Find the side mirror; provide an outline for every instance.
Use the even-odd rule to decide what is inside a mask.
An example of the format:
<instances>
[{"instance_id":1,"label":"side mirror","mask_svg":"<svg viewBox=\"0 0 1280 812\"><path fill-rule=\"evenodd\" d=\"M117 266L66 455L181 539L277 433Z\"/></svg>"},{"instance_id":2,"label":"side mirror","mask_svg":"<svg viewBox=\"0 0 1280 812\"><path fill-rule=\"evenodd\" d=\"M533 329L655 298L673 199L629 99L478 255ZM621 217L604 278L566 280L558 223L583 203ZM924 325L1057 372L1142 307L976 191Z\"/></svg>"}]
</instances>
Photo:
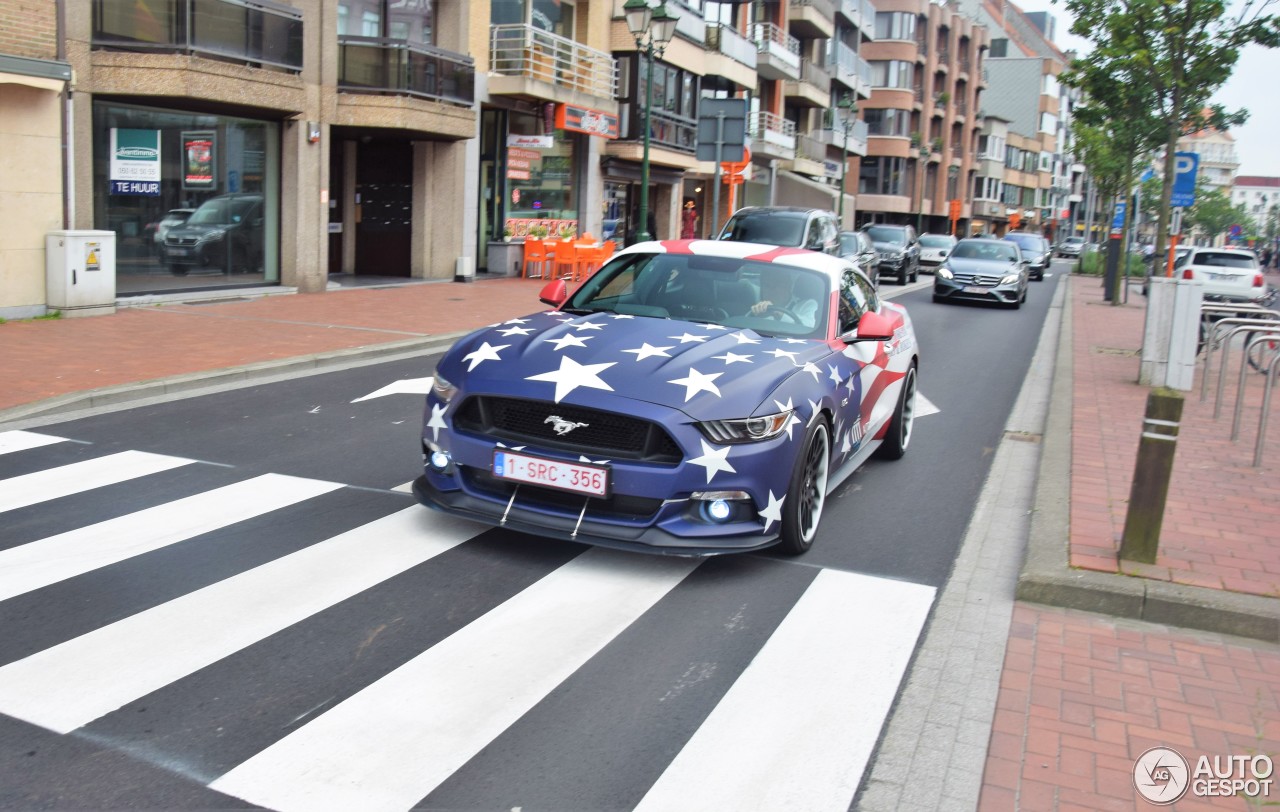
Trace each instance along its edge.
<instances>
[{"instance_id":1,"label":"side mirror","mask_svg":"<svg viewBox=\"0 0 1280 812\"><path fill-rule=\"evenodd\" d=\"M948 255L948 251L944 249L940 251L940 258L945 259Z\"/></svg>"},{"instance_id":2,"label":"side mirror","mask_svg":"<svg viewBox=\"0 0 1280 812\"><path fill-rule=\"evenodd\" d=\"M543 303L556 307L560 306L567 300L568 296L567 283L562 279L557 279L546 284L539 294L539 300Z\"/></svg>"},{"instance_id":3,"label":"side mirror","mask_svg":"<svg viewBox=\"0 0 1280 812\"><path fill-rule=\"evenodd\" d=\"M863 314L858 323L856 330L841 336L841 339L847 343L852 343L862 341L885 341L893 337L894 333L893 325L887 317L875 312L868 312Z\"/></svg>"}]
</instances>

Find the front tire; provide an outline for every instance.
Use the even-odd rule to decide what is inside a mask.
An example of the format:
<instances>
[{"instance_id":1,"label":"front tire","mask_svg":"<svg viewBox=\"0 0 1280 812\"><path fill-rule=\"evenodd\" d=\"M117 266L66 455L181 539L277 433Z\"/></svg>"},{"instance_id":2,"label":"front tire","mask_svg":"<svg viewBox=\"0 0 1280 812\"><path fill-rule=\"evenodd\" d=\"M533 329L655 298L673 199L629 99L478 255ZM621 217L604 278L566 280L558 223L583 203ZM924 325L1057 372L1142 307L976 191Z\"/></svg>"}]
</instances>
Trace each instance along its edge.
<instances>
[{"instance_id":1,"label":"front tire","mask_svg":"<svg viewBox=\"0 0 1280 812\"><path fill-rule=\"evenodd\" d=\"M903 457L909 444L913 428L916 402L916 365L913 363L903 380L902 390L887 432L881 445L874 453L878 458L889 460L897 460Z\"/></svg>"},{"instance_id":2,"label":"front tire","mask_svg":"<svg viewBox=\"0 0 1280 812\"><path fill-rule=\"evenodd\" d=\"M799 555L809 550L815 537L825 503L830 461L830 436L826 421L817 416L806 433L803 450L796 461L788 487L788 497L782 513L780 551L788 555Z\"/></svg>"}]
</instances>

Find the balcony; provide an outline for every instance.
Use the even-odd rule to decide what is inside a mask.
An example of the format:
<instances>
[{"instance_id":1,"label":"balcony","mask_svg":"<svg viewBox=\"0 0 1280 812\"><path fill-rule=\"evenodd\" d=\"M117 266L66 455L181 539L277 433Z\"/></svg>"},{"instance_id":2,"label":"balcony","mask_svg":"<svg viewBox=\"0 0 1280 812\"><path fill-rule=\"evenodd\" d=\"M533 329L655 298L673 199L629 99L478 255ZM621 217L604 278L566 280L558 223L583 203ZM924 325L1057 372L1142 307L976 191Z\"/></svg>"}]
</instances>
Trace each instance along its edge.
<instances>
[{"instance_id":1,"label":"balcony","mask_svg":"<svg viewBox=\"0 0 1280 812\"><path fill-rule=\"evenodd\" d=\"M605 107L608 113L616 110L618 79L617 63L610 54L594 50L572 40L526 25L502 25L491 28L490 73L489 90L492 95L521 96L565 102L579 101ZM585 100L581 96L592 97Z\"/></svg>"},{"instance_id":2,"label":"balcony","mask_svg":"<svg viewBox=\"0 0 1280 812\"><path fill-rule=\"evenodd\" d=\"M793 122L769 112L757 111L748 115L747 132L752 141L752 151L755 156L791 160L795 158L796 140L796 128Z\"/></svg>"},{"instance_id":3,"label":"balcony","mask_svg":"<svg viewBox=\"0 0 1280 812\"><path fill-rule=\"evenodd\" d=\"M831 41L828 56L827 68L833 81L837 82L852 90L856 90L858 82L858 55L852 48L838 41Z\"/></svg>"},{"instance_id":4,"label":"balcony","mask_svg":"<svg viewBox=\"0 0 1280 812\"><path fill-rule=\"evenodd\" d=\"M301 10L268 0L156 0L147 4L146 15L138 11L136 0L94 0L92 8L92 43L94 48L191 54L298 73L303 67L303 16Z\"/></svg>"},{"instance_id":5,"label":"balcony","mask_svg":"<svg viewBox=\"0 0 1280 812\"><path fill-rule=\"evenodd\" d=\"M865 156L867 152L867 141L869 134L869 129L867 123L861 120L852 120L846 143L844 128L844 118L837 116L831 128L820 130L813 133L815 137L827 145L844 151L849 154Z\"/></svg>"},{"instance_id":6,"label":"balcony","mask_svg":"<svg viewBox=\"0 0 1280 812\"><path fill-rule=\"evenodd\" d=\"M857 0L838 0L835 4L835 10L837 14L843 17L856 28L860 28L864 25L861 10L861 3Z\"/></svg>"},{"instance_id":7,"label":"balcony","mask_svg":"<svg viewBox=\"0 0 1280 812\"><path fill-rule=\"evenodd\" d=\"M772 23L755 23L752 27L752 38L756 44L758 53L757 72L759 77L768 80L794 80L799 78L801 59L799 41Z\"/></svg>"},{"instance_id":8,"label":"balcony","mask_svg":"<svg viewBox=\"0 0 1280 812\"><path fill-rule=\"evenodd\" d=\"M745 89L754 89L756 83L757 45L728 25L708 25L706 32L706 44L707 56L704 65L706 75L722 77Z\"/></svg>"},{"instance_id":9,"label":"balcony","mask_svg":"<svg viewBox=\"0 0 1280 812\"><path fill-rule=\"evenodd\" d=\"M801 67L800 81L784 81L783 86L784 95L792 104L801 107L826 108L831 101L831 77L824 69L806 60Z\"/></svg>"},{"instance_id":10,"label":"balcony","mask_svg":"<svg viewBox=\"0 0 1280 812\"><path fill-rule=\"evenodd\" d=\"M458 104L469 107L475 102L475 63L470 57L431 47L397 40L359 37L339 37L339 64L338 87L344 91L377 92L407 95Z\"/></svg>"},{"instance_id":11,"label":"balcony","mask_svg":"<svg viewBox=\"0 0 1280 812\"><path fill-rule=\"evenodd\" d=\"M827 174L825 165L827 152L827 145L820 139L810 134L797 135L795 157L785 168L798 173L814 177L823 177Z\"/></svg>"},{"instance_id":12,"label":"balcony","mask_svg":"<svg viewBox=\"0 0 1280 812\"><path fill-rule=\"evenodd\" d=\"M789 0L789 29L795 35L804 39L831 38L834 34L835 3L831 0Z\"/></svg>"},{"instance_id":13,"label":"balcony","mask_svg":"<svg viewBox=\"0 0 1280 812\"><path fill-rule=\"evenodd\" d=\"M877 12L876 6L869 0L860 0L860 5L862 20L861 30L863 35L866 39L874 41L876 36L875 31L875 20Z\"/></svg>"}]
</instances>

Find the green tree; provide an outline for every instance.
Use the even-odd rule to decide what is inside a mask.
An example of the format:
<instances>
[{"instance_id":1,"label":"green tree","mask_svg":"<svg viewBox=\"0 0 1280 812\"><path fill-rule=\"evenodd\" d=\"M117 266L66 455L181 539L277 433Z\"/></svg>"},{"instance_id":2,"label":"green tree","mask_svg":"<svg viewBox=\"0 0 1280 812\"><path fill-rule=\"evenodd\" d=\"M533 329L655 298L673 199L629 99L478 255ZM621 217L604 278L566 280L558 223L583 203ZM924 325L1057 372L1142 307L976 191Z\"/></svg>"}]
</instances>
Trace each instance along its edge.
<instances>
[{"instance_id":1,"label":"green tree","mask_svg":"<svg viewBox=\"0 0 1280 812\"><path fill-rule=\"evenodd\" d=\"M1263 13L1272 0L1245 0L1237 16L1228 16L1225 0L1064 0L1074 19L1070 32L1093 41L1095 48L1085 57L1072 61L1070 83L1082 88L1099 111L1125 122L1115 126L1135 132L1143 145L1153 146L1151 126L1156 125L1166 155L1156 247L1162 252L1167 237L1177 141L1182 135L1211 126L1222 129L1244 122L1247 111L1227 112L1222 106L1208 104L1214 93L1230 76L1242 47L1252 44L1274 47L1280 44L1280 18ZM1124 110L1125 102L1140 102Z\"/></svg>"},{"instance_id":2,"label":"green tree","mask_svg":"<svg viewBox=\"0 0 1280 812\"><path fill-rule=\"evenodd\" d=\"M1228 195L1218 189L1202 193L1198 192L1195 204L1184 213L1184 229L1195 228L1202 232L1207 238L1213 239L1225 234L1232 225L1240 225L1246 228L1252 219L1243 205L1233 205Z\"/></svg>"}]
</instances>

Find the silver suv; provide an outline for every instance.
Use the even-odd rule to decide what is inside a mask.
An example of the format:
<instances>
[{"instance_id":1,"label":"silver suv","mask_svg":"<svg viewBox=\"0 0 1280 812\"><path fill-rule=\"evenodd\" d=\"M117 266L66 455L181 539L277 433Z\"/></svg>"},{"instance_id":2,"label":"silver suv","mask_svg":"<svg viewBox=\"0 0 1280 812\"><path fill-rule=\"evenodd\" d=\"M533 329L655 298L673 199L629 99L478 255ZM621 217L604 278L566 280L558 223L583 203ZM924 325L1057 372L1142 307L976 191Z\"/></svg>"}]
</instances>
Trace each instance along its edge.
<instances>
[{"instance_id":1,"label":"silver suv","mask_svg":"<svg viewBox=\"0 0 1280 812\"><path fill-rule=\"evenodd\" d=\"M762 206L742 208L735 212L726 223L718 239L780 246L805 248L836 256L840 256L839 229L836 214L828 210L797 207Z\"/></svg>"}]
</instances>

